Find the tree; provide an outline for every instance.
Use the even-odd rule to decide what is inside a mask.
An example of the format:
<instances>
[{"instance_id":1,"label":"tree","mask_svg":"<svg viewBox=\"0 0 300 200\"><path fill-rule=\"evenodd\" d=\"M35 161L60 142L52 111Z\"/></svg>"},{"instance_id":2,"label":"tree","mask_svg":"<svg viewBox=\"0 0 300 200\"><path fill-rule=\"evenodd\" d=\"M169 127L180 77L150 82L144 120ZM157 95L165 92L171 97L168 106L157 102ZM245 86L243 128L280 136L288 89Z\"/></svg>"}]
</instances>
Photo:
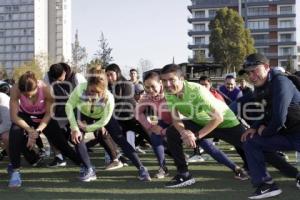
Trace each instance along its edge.
<instances>
[{"instance_id":1,"label":"tree","mask_svg":"<svg viewBox=\"0 0 300 200\"><path fill-rule=\"evenodd\" d=\"M293 73L295 71L294 68L294 62L292 56L288 56L286 68L286 71Z\"/></svg>"},{"instance_id":2,"label":"tree","mask_svg":"<svg viewBox=\"0 0 300 200\"><path fill-rule=\"evenodd\" d=\"M99 60L103 68L105 68L112 60L113 62L113 57L111 56L112 48L110 48L106 38L104 36L103 32L101 32L100 40L97 41L101 44L99 44L99 49L96 53L95 56L96 56L95 60Z\"/></svg>"},{"instance_id":3,"label":"tree","mask_svg":"<svg viewBox=\"0 0 300 200\"><path fill-rule=\"evenodd\" d=\"M87 57L86 48L81 46L80 45L78 37L78 30L76 30L75 37L75 41L76 42L72 43L72 67L73 67L75 71L80 72L84 71L84 66L86 65L86 61Z\"/></svg>"},{"instance_id":4,"label":"tree","mask_svg":"<svg viewBox=\"0 0 300 200\"><path fill-rule=\"evenodd\" d=\"M198 50L196 50L195 53L193 62L196 63L202 63L206 62L206 58L204 53L202 51Z\"/></svg>"},{"instance_id":5,"label":"tree","mask_svg":"<svg viewBox=\"0 0 300 200\"><path fill-rule=\"evenodd\" d=\"M7 72L5 67L4 69L4 67L0 65L0 80L4 80L8 78Z\"/></svg>"},{"instance_id":6,"label":"tree","mask_svg":"<svg viewBox=\"0 0 300 200\"><path fill-rule=\"evenodd\" d=\"M153 65L151 61L146 59L141 58L139 61L139 64L138 65L141 73L142 73L149 70L153 68Z\"/></svg>"},{"instance_id":7,"label":"tree","mask_svg":"<svg viewBox=\"0 0 300 200\"><path fill-rule=\"evenodd\" d=\"M209 48L210 55L212 55L216 63L221 63L226 69L226 74L230 71L235 71L239 69L243 62L246 56L256 51L254 47L254 41L250 34L249 30L245 28L243 18L234 10L226 7L217 11L216 17L209 24L209 28L211 31L210 39Z\"/></svg>"},{"instance_id":8,"label":"tree","mask_svg":"<svg viewBox=\"0 0 300 200\"><path fill-rule=\"evenodd\" d=\"M28 71L31 71L35 73L37 79L42 79L43 77L43 71L42 69L44 68L43 63L42 61L37 59L33 59L33 60L25 62L20 66L14 68L12 78L16 81L18 81L19 77L23 74Z\"/></svg>"}]
</instances>

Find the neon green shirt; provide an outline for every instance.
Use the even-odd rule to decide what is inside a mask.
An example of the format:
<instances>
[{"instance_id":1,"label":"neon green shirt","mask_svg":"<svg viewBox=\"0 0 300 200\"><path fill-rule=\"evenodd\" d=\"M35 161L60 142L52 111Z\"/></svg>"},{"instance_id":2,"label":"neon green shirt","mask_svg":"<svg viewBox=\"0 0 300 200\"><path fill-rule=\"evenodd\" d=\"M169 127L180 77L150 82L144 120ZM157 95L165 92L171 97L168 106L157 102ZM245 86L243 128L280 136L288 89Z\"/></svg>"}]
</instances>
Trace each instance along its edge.
<instances>
[{"instance_id":1,"label":"neon green shirt","mask_svg":"<svg viewBox=\"0 0 300 200\"><path fill-rule=\"evenodd\" d=\"M211 121L211 117L208 114L214 109L220 111L223 115L224 121L216 128L230 128L235 126L239 124L239 122L235 115L225 103L217 99L211 94L209 90L199 84L186 81L184 81L184 93L181 99L176 96L177 95L167 94L167 92L165 96L167 101L168 106L170 110L175 109L185 117L191 120L199 125L203 127Z\"/></svg>"},{"instance_id":2,"label":"neon green shirt","mask_svg":"<svg viewBox=\"0 0 300 200\"><path fill-rule=\"evenodd\" d=\"M73 130L79 130L79 129L76 118L74 114L74 109L77 108L79 112L91 118L96 119L100 119L94 123L87 126L86 129L87 132L93 132L98 129L105 126L109 121L113 113L113 111L115 104L113 95L106 89L105 93L106 97L106 100L101 102L101 101L94 103L94 107L92 113L91 111L92 107L92 103L88 101L84 95L85 92L87 88L87 83L80 83L74 90L71 94L66 104L65 110L70 124L70 128Z\"/></svg>"}]
</instances>

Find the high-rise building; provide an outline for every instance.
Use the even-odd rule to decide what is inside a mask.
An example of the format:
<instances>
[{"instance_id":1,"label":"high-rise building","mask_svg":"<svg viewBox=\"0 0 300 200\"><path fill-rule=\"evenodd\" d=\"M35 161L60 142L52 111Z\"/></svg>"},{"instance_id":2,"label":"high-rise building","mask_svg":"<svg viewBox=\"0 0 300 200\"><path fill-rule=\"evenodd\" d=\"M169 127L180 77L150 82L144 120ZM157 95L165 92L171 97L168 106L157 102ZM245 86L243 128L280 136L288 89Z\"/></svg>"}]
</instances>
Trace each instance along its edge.
<instances>
[{"instance_id":1,"label":"high-rise building","mask_svg":"<svg viewBox=\"0 0 300 200\"><path fill-rule=\"evenodd\" d=\"M26 61L30 61L37 57L43 57L46 61L44 63L46 68L49 62L71 61L71 0L0 0L0 65L6 68L8 72L12 72L13 68L19 66Z\"/></svg>"},{"instance_id":2,"label":"high-rise building","mask_svg":"<svg viewBox=\"0 0 300 200\"><path fill-rule=\"evenodd\" d=\"M298 25L300 20L299 16L296 12L296 0L207 0L191 0L192 5L188 6L188 10L191 12L192 16L188 18L188 22L192 24L193 28L187 32L192 39L192 43L188 45L188 48L192 50L194 56L198 52L205 55L206 58L210 60L208 47L210 32L208 26L209 22L214 18L218 9L225 7L236 9L243 18L245 22L245 26L250 29L252 35L255 41L255 47L259 53L260 52L266 55L270 60L271 66L287 66L287 62L291 62L295 69L300 69L300 52L298 52L297 43L299 47L300 39L300 25Z\"/></svg>"}]
</instances>

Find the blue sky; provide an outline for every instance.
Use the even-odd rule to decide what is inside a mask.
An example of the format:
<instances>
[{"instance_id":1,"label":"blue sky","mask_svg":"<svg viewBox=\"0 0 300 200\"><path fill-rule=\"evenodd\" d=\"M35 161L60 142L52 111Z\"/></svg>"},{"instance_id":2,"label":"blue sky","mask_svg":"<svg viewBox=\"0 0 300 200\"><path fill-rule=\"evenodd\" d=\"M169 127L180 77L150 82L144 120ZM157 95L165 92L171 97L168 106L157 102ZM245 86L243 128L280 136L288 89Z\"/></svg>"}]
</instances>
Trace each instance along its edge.
<instances>
[{"instance_id":1,"label":"blue sky","mask_svg":"<svg viewBox=\"0 0 300 200\"><path fill-rule=\"evenodd\" d=\"M191 4L191 0L76 0L72 2L72 26L73 38L76 28L79 32L79 40L82 46L87 48L89 59L93 57L98 47L98 41L102 31L107 39L112 50L112 55L116 63L123 67L133 67L139 64L140 59L146 59L152 62L155 67L161 67L171 62L174 55L176 63L186 62L188 57L191 52L187 49L187 45L190 40L187 34L188 29L192 26L187 23L187 18L190 14L186 7Z\"/></svg>"}]
</instances>

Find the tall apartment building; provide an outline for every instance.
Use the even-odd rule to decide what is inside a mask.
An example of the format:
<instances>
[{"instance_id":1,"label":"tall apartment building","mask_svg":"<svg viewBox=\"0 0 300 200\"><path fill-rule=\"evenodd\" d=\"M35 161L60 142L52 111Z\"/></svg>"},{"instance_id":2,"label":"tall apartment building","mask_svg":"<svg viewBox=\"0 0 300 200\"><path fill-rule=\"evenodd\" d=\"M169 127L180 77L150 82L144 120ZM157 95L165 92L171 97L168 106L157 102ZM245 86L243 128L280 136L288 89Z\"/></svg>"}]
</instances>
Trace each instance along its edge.
<instances>
[{"instance_id":1,"label":"tall apartment building","mask_svg":"<svg viewBox=\"0 0 300 200\"><path fill-rule=\"evenodd\" d=\"M286 66L288 60L293 60L294 68L298 70L300 67L300 30L300 19L299 14L296 15L296 0L191 0L192 5L188 6L188 10L191 12L192 16L188 18L188 22L192 24L193 29L188 31L188 35L192 37L192 41L187 47L193 51L193 55L198 51L204 54L209 59L208 52L209 54L208 45L210 32L208 26L209 22L214 18L218 9L225 7L235 9L244 19L246 27L250 29L255 42L255 47L259 53L260 52L266 55L270 60L272 66Z\"/></svg>"},{"instance_id":2,"label":"tall apartment building","mask_svg":"<svg viewBox=\"0 0 300 200\"><path fill-rule=\"evenodd\" d=\"M0 65L6 68L8 72L12 72L13 68L19 66L26 61L32 60L36 57L48 58L46 62L44 62L46 68L49 63L47 61L54 62L66 61L71 60L71 0L0 0Z\"/></svg>"}]
</instances>

